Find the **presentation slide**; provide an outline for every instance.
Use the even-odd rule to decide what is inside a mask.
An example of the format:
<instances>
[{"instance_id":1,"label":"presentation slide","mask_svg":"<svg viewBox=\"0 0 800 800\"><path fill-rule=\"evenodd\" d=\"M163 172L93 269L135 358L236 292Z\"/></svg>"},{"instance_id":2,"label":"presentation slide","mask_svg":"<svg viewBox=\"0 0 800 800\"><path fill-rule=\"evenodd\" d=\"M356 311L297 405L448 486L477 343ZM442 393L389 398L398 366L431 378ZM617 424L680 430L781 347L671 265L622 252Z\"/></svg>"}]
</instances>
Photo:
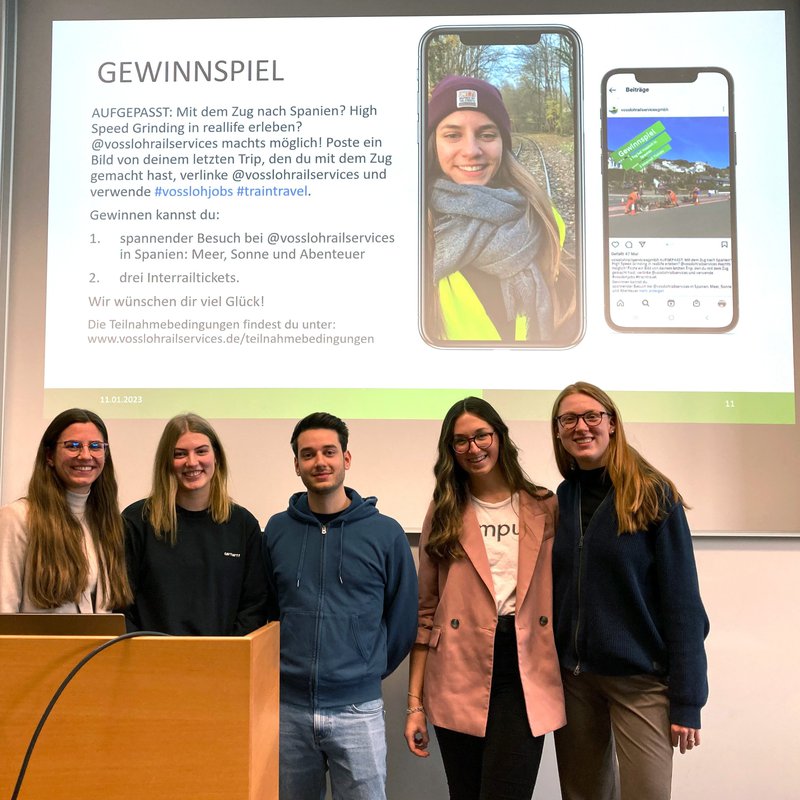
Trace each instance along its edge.
<instances>
[{"instance_id":1,"label":"presentation slide","mask_svg":"<svg viewBox=\"0 0 800 800\"><path fill-rule=\"evenodd\" d=\"M714 13L535 15L511 16L65 21L53 22L44 382L46 414L77 405L95 409L106 418L160 418L190 406L214 417L290 419L321 394L344 418L437 419L447 398L478 392L524 419L548 419L554 391L580 377L624 396L627 416L644 422L795 423L784 12L731 11ZM426 219L423 172L427 94L424 43L437 28L531 28L558 25L569 43L571 77L554 94L568 122L534 134L513 116L512 141L534 141L559 215L558 179L566 170L574 190L564 255L576 271L578 325L569 341L510 347L437 345L424 331ZM607 308L608 255L615 269L672 264L686 316L648 316L653 296L615 292L613 302L633 297L637 313ZM717 83L698 106L667 114L636 92L626 73L664 67L708 70ZM610 161L602 140L607 127L620 149L643 132L665 145L664 130L675 139L675 151L623 152ZM719 258L702 237L714 214L736 209L709 235L726 240L721 285L710 287L704 267ZM712 154L701 142L688 142L696 117L723 142ZM615 106L624 110L601 122L608 75L617 70ZM542 77L511 70L499 87L505 96ZM635 184L645 196L638 214L624 214ZM669 300L673 268L659 274L658 295ZM701 315L693 305L711 297L719 310ZM677 186L676 208L663 200ZM736 145L727 152L729 125Z\"/></svg>"}]
</instances>

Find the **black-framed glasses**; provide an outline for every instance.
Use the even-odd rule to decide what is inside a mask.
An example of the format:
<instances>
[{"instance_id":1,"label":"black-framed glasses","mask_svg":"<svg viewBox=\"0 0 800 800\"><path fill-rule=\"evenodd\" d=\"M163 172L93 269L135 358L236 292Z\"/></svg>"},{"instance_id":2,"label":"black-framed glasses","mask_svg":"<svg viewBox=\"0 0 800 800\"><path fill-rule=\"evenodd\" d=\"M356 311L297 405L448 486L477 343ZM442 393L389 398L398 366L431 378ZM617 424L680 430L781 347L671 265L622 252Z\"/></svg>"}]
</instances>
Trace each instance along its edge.
<instances>
[{"instance_id":1,"label":"black-framed glasses","mask_svg":"<svg viewBox=\"0 0 800 800\"><path fill-rule=\"evenodd\" d=\"M85 447L90 454L96 456L103 455L109 446L107 442L101 441L91 441L87 443L82 443L75 440L65 440L58 443L69 453L73 455L79 455Z\"/></svg>"},{"instance_id":2,"label":"black-framed glasses","mask_svg":"<svg viewBox=\"0 0 800 800\"><path fill-rule=\"evenodd\" d=\"M456 454L463 454L469 451L472 442L480 449L485 450L489 448L493 442L494 432L490 432L480 432L474 436L470 437L455 437L452 442L452 448Z\"/></svg>"},{"instance_id":3,"label":"black-framed glasses","mask_svg":"<svg viewBox=\"0 0 800 800\"><path fill-rule=\"evenodd\" d=\"M611 418L612 414L608 412L591 410L582 414L568 413L563 414L555 418L562 429L569 430L575 428L579 420L583 420L588 427L595 427L601 424L604 415Z\"/></svg>"}]
</instances>

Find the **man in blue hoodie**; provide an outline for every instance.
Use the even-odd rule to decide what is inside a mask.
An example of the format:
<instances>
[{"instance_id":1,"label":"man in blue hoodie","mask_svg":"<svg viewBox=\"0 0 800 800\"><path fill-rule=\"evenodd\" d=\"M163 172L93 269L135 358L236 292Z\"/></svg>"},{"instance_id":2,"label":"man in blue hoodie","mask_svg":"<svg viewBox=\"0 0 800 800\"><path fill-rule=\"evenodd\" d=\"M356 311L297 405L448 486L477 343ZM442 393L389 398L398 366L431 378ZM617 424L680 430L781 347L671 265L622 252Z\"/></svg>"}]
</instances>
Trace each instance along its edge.
<instances>
[{"instance_id":1,"label":"man in blue hoodie","mask_svg":"<svg viewBox=\"0 0 800 800\"><path fill-rule=\"evenodd\" d=\"M295 469L308 491L292 495L287 510L270 518L262 541L265 563L275 602L269 616L281 622L280 800L322 800L325 795L325 774L329 769L333 797L351 800L385 800L386 750L381 683L404 659L415 640L417 624L417 581L414 563L404 531L396 521L377 512L375 497L364 498L343 484L352 459L347 447L349 432L343 420L320 411L298 422L291 437Z\"/></svg>"}]
</instances>

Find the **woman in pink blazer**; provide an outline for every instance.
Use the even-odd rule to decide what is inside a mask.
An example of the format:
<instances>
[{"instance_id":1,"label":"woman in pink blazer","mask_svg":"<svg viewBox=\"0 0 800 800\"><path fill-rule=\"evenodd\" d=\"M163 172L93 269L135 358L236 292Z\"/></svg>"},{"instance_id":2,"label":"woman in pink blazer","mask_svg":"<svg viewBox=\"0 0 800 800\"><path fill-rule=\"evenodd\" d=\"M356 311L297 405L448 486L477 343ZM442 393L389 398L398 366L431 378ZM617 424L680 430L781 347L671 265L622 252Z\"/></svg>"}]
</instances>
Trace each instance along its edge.
<instances>
[{"instance_id":1,"label":"woman in pink blazer","mask_svg":"<svg viewBox=\"0 0 800 800\"><path fill-rule=\"evenodd\" d=\"M503 421L489 402L470 396L454 405L443 420L434 472L437 483L420 539L418 636L410 658L408 711L405 735L410 751L419 757L428 757L428 719L433 724L446 772L451 800L530 800L534 788L545 734L565 724L563 693L553 635L551 559L557 509L553 493L532 483L519 465L518 452Z\"/></svg>"}]
</instances>

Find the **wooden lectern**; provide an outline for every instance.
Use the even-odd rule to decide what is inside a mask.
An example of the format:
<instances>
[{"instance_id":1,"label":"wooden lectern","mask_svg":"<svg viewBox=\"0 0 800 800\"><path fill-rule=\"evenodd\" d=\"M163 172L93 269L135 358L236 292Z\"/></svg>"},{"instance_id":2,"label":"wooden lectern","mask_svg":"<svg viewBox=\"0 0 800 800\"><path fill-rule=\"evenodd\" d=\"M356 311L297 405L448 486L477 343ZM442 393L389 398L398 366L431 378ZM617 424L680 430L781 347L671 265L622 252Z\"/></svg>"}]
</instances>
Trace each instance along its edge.
<instances>
[{"instance_id":1,"label":"wooden lectern","mask_svg":"<svg viewBox=\"0 0 800 800\"><path fill-rule=\"evenodd\" d=\"M19 797L23 800L278 800L279 625L272 623L245 637L142 637L116 643L88 662L63 692L38 739ZM10 798L29 740L54 691L79 660L110 637L0 636L0 798Z\"/></svg>"}]
</instances>

